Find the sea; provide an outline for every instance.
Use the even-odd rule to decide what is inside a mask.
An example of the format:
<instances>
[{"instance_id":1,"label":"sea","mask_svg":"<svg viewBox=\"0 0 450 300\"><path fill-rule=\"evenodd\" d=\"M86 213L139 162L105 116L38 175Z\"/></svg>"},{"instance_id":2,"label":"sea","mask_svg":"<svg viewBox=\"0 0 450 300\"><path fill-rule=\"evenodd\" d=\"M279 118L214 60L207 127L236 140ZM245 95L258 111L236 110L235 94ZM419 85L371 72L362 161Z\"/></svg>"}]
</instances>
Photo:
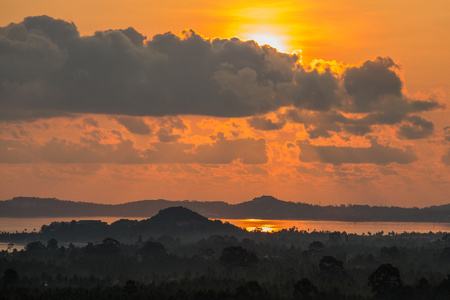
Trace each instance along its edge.
<instances>
[{"instance_id":1,"label":"sea","mask_svg":"<svg viewBox=\"0 0 450 300\"><path fill-rule=\"evenodd\" d=\"M385 235L390 232L400 233L407 232L425 233L432 232L450 232L450 223L412 222L354 222L332 221L308 220L274 220L252 219L218 219L223 222L227 222L249 231L275 232L284 229L289 229L294 227L298 230L304 230L308 232L319 231L326 231L333 232L335 231L359 234L374 234L383 231ZM0 218L0 232L7 232L11 233L18 232L38 232L43 225L48 225L53 222L69 222L73 220L100 220L109 224L121 219L132 219L141 220L147 218L109 217L100 216L96 217L42 218ZM0 250L6 250L9 244L0 242ZM23 249L24 245L15 244L13 248L19 250Z\"/></svg>"}]
</instances>

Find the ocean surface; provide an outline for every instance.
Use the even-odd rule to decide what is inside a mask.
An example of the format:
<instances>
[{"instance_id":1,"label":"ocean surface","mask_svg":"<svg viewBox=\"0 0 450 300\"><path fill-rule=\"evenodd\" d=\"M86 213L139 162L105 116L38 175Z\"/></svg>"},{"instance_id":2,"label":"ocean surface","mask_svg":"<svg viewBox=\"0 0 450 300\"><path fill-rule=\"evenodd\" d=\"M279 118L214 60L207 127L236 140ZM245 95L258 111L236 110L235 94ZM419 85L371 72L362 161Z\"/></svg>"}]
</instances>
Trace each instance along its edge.
<instances>
[{"instance_id":1,"label":"ocean surface","mask_svg":"<svg viewBox=\"0 0 450 300\"><path fill-rule=\"evenodd\" d=\"M345 231L348 233L355 233L360 234L369 232L374 233L382 231L386 234L393 231L397 233L408 232L418 232L422 233L431 232L450 232L450 223L411 222L353 222L331 221L305 220L272 220L250 219L219 219L223 222L227 222L250 231L257 229L266 232L271 232L295 227L299 230L314 231ZM20 232L24 231L28 232L39 231L42 225L48 225L53 222L69 222L73 220L101 220L110 224L121 219L132 219L141 220L146 218L108 217L99 216L97 217L76 217L54 218L0 218L0 232Z\"/></svg>"}]
</instances>

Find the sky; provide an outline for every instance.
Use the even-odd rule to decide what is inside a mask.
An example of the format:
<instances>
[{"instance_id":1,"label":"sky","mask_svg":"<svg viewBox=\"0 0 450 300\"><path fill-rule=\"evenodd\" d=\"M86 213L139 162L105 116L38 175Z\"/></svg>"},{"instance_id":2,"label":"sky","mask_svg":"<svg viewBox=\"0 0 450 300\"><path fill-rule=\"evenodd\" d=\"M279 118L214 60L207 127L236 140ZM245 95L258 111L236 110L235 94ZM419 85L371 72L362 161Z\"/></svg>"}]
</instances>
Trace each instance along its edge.
<instances>
[{"instance_id":1,"label":"sky","mask_svg":"<svg viewBox=\"0 0 450 300\"><path fill-rule=\"evenodd\" d=\"M271 195L281 200L326 205L355 204L420 207L449 203L450 185L450 63L449 54L450 2L442 0L355 1L226 1L215 3L211 1L81 0L3 0L0 15L0 200L20 196L55 197L60 199L104 203L119 203L147 199L218 201L238 203L263 195Z\"/></svg>"}]
</instances>

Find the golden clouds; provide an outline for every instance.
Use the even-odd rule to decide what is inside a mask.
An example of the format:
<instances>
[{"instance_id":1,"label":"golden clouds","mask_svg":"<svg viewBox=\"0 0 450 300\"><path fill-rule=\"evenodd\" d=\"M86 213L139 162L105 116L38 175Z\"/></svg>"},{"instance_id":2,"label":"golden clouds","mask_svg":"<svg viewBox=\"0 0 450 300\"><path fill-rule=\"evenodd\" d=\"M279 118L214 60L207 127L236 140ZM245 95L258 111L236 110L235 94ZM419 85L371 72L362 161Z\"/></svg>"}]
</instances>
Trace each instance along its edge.
<instances>
[{"instance_id":1,"label":"golden clouds","mask_svg":"<svg viewBox=\"0 0 450 300\"><path fill-rule=\"evenodd\" d=\"M439 127L429 112L442 108L440 103L445 101L427 97L419 100L406 92L403 78L398 71L399 60L404 67L407 80L411 71L424 72L437 64L415 52L417 48L407 47L407 56L386 47L406 42L405 36L389 35L382 23L386 18L380 8L366 11L367 4L360 2L350 6L324 1L330 5L308 1L236 1L217 3L202 1L193 3L171 1L143 11L154 15L126 20L128 16L121 13L121 23L110 23L108 14L102 15L103 25L86 30L86 21L77 28L69 22L45 17L36 17L2 28L3 47L10 50L2 66L6 71L1 79L0 102L1 111L0 156L2 167L0 190L12 192L11 187L27 180L23 189L34 196L42 190L54 192L43 196L86 199L78 185L82 183L93 199L156 198L219 200L247 200L261 193L273 194L285 200L351 202L366 201L366 194L394 201L413 197L420 204L419 195L430 194L437 185L442 187L436 201L444 201L448 186L449 145L442 133L447 114L443 111ZM304 63L295 55L286 54L243 40L254 39L261 44L258 34L274 37L285 47L284 52L303 48ZM442 82L446 61L441 55L441 70L420 75L425 86L437 75ZM412 64L405 64L411 56L427 68L414 69ZM191 26L203 34L188 30L183 36L164 32L172 30L176 33ZM55 14L78 24L78 18ZM411 185L422 191L408 191ZM145 1L132 3L144 7ZM124 30L105 30L110 28L129 28ZM16 188L12 197L21 191Z\"/></svg>"}]
</instances>

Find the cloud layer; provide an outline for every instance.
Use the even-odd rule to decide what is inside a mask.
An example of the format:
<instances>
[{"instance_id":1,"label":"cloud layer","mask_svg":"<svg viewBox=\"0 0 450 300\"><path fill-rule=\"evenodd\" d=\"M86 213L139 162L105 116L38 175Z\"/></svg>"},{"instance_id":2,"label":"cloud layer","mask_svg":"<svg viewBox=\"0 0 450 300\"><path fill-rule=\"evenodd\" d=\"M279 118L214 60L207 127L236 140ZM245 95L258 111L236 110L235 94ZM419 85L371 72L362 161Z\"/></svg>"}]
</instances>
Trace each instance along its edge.
<instances>
[{"instance_id":1,"label":"cloud layer","mask_svg":"<svg viewBox=\"0 0 450 300\"><path fill-rule=\"evenodd\" d=\"M230 164L237 161L246 164L265 164L268 160L265 140L248 138L230 140L219 134L213 138L212 143L197 145L186 143L173 143L155 142L145 149L139 149L131 139L122 139L114 143L103 143L99 137L101 135L91 134L91 136L84 138L77 142L59 138L54 138L41 145L30 141L20 141L9 139L0 139L0 163L16 164L21 163L54 163L61 164L80 163L84 164L93 163L138 164L169 164L176 163L187 164L191 163L206 164Z\"/></svg>"},{"instance_id":2,"label":"cloud layer","mask_svg":"<svg viewBox=\"0 0 450 300\"><path fill-rule=\"evenodd\" d=\"M410 149L403 150L398 148L394 148L387 146L380 145L377 141L373 140L370 147L348 147L326 146L315 146L302 142L298 142L301 152L299 159L304 162L313 162L330 163L334 165L339 165L347 163L356 164L365 164L365 163L381 165L386 165L390 163L407 164L415 161L418 159L415 153Z\"/></svg>"},{"instance_id":3,"label":"cloud layer","mask_svg":"<svg viewBox=\"0 0 450 300\"><path fill-rule=\"evenodd\" d=\"M424 118L424 113L442 107L437 101L412 99L406 95L397 64L390 57L380 57L350 66L318 60L308 66L303 65L297 56L279 52L274 48L236 39L207 39L192 31L184 32L181 37L168 32L148 39L134 29L100 31L91 36L80 36L75 24L45 16L26 18L23 22L0 28L0 121L15 128L7 134L0 135L0 163L56 163L75 164L80 163L151 164L270 164L279 161L287 165L309 163L368 165L409 164L418 161L417 148L410 143L433 136L435 128L434 123ZM75 120L82 118L79 131L66 138L60 133L30 135L19 124L37 124L53 117L71 117ZM205 130L201 121L193 121L195 133L189 123L198 116L227 117L240 121L219 121ZM96 117L100 115L108 119L103 128ZM440 161L450 165L447 152Z\"/></svg>"},{"instance_id":4,"label":"cloud layer","mask_svg":"<svg viewBox=\"0 0 450 300\"><path fill-rule=\"evenodd\" d=\"M256 116L277 110L281 107L293 107L300 111L311 111L321 113L369 113L356 120L343 117L339 120L331 120L331 124L347 131L362 134L369 132L372 124L399 124L406 119L409 127L403 127L399 135L405 138L421 138L433 131L431 124L410 115L437 108L439 104L433 101L419 101L406 98L402 93L403 84L396 72L398 66L388 57L365 62L361 65L347 68L341 75L326 66L318 66L322 69L301 66L297 56L278 52L274 49L266 46L261 47L252 41L242 41L236 38L228 39L206 39L192 31L185 32L182 38L171 33L157 35L144 43L146 37L133 29L100 31L91 36L80 36L75 24L45 16L26 18L23 22L9 25L0 29L0 121L21 120L70 115L76 113L110 114L133 116L155 116L189 114L222 117ZM133 132L140 134L149 134L149 129L143 124L130 123L131 119L121 118L119 122ZM259 119L252 119L251 124L260 130L281 128L284 121L275 124ZM329 129L317 130L317 135Z\"/></svg>"}]
</instances>

